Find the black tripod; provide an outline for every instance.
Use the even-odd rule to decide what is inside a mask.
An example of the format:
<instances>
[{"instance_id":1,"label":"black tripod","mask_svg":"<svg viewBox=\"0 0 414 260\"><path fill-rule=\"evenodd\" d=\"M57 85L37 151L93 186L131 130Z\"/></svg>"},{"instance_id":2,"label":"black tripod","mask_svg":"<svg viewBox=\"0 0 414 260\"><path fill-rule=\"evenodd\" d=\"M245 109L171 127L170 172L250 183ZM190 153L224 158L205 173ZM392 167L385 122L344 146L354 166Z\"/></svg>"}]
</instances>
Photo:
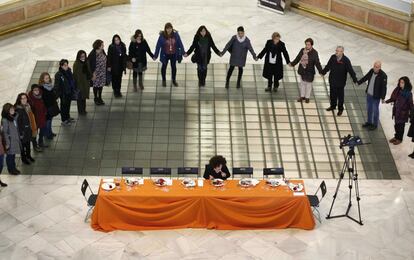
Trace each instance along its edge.
<instances>
[{"instance_id":1,"label":"black tripod","mask_svg":"<svg viewBox=\"0 0 414 260\"><path fill-rule=\"evenodd\" d=\"M363 225L361 218L360 204L359 201L360 201L358 181L358 174L356 166L356 162L355 155L354 146L350 146L341 172L333 199L330 209L329 213L326 218L327 219L337 218L342 217L346 217L352 220L361 225ZM348 172L349 180L349 186L348 184L349 192L349 203L345 214L339 215L331 216L331 214L340 186L346 172ZM355 187L355 193L357 202L358 210L359 220L358 220L348 215L352 205L352 192L353 182Z\"/></svg>"}]
</instances>

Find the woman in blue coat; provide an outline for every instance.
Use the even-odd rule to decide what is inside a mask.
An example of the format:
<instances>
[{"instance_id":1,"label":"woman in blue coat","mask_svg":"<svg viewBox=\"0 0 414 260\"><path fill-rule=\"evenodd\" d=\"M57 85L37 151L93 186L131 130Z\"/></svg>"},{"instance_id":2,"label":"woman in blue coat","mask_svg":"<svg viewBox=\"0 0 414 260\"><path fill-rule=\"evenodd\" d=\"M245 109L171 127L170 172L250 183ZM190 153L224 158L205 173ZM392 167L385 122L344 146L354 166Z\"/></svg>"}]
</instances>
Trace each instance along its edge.
<instances>
[{"instance_id":1,"label":"woman in blue coat","mask_svg":"<svg viewBox=\"0 0 414 260\"><path fill-rule=\"evenodd\" d=\"M172 84L176 87L179 85L176 81L176 64L177 60L180 63L185 52L181 39L177 31L173 29L172 23L166 23L163 31L161 31L157 43L154 57L157 59L160 52L161 52L160 56L160 60L162 64L161 72L162 76L162 86L166 88L166 69L169 61L170 61L172 74Z\"/></svg>"}]
</instances>

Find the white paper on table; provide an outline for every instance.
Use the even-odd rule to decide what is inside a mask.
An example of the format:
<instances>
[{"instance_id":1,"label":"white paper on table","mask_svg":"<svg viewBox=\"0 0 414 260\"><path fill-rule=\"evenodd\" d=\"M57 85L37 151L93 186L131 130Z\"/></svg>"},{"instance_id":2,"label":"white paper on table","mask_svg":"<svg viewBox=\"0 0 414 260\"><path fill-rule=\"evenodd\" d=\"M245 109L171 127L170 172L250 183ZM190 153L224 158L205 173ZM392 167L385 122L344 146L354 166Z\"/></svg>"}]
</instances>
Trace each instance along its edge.
<instances>
[{"instance_id":1,"label":"white paper on table","mask_svg":"<svg viewBox=\"0 0 414 260\"><path fill-rule=\"evenodd\" d=\"M306 194L303 192L294 192L293 195L296 196L303 196Z\"/></svg>"},{"instance_id":2,"label":"white paper on table","mask_svg":"<svg viewBox=\"0 0 414 260\"><path fill-rule=\"evenodd\" d=\"M141 177L138 181L139 186L140 185L143 185L144 183L144 179L142 178Z\"/></svg>"},{"instance_id":3,"label":"white paper on table","mask_svg":"<svg viewBox=\"0 0 414 260\"><path fill-rule=\"evenodd\" d=\"M173 181L171 180L173 179L166 179L166 185L168 186L172 186Z\"/></svg>"},{"instance_id":4,"label":"white paper on table","mask_svg":"<svg viewBox=\"0 0 414 260\"><path fill-rule=\"evenodd\" d=\"M204 182L201 178L201 180L197 180L197 186L202 187L203 187Z\"/></svg>"}]
</instances>

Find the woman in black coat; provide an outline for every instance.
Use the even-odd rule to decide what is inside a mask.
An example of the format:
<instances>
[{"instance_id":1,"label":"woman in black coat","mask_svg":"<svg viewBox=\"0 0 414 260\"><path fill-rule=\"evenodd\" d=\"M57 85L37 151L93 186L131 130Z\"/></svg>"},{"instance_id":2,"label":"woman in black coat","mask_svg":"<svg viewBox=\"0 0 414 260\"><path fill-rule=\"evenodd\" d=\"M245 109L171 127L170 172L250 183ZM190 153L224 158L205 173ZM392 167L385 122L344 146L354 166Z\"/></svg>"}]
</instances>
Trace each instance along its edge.
<instances>
[{"instance_id":1,"label":"woman in black coat","mask_svg":"<svg viewBox=\"0 0 414 260\"><path fill-rule=\"evenodd\" d=\"M151 50L147 42L144 38L142 31L138 29L134 32L136 33L131 37L131 41L129 47L129 58L133 65L133 83L134 91L137 91L137 78L138 78L140 90L144 90L143 79L143 72L147 70L147 53L154 60L154 55Z\"/></svg>"},{"instance_id":2,"label":"woman in black coat","mask_svg":"<svg viewBox=\"0 0 414 260\"><path fill-rule=\"evenodd\" d=\"M414 107L413 107L410 112L410 127L408 131L408 137L409 137L413 138L411 139L414 144ZM410 156L413 160L414 158L414 150L413 153L409 154L409 158Z\"/></svg>"},{"instance_id":3,"label":"woman in black coat","mask_svg":"<svg viewBox=\"0 0 414 260\"><path fill-rule=\"evenodd\" d=\"M124 72L126 75L126 61L127 57L125 44L122 42L120 36L116 34L112 39L112 44L110 44L108 48L107 63L107 70L111 72L112 76L112 84L113 92L115 97L122 97L121 91L122 75Z\"/></svg>"},{"instance_id":4,"label":"woman in black coat","mask_svg":"<svg viewBox=\"0 0 414 260\"><path fill-rule=\"evenodd\" d=\"M188 57L194 50L195 54L190 58L193 63L197 63L197 70L198 74L199 86L205 86L205 82L207 74L207 68L211 58L211 48L218 56L222 56L220 52L217 48L212 38L210 33L204 25L203 25L198 28L196 35L194 37L193 42L187 53L183 56Z\"/></svg>"},{"instance_id":5,"label":"woman in black coat","mask_svg":"<svg viewBox=\"0 0 414 260\"><path fill-rule=\"evenodd\" d=\"M280 35L277 31L272 34L272 39L267 41L265 46L258 56L261 60L265 55L265 61L264 65L263 74L262 74L264 78L268 79L268 87L264 90L269 93L272 89L272 81L273 79L274 89L272 90L276 92L279 86L279 80L283 78L283 69L282 52L287 65L290 61L289 55L285 46L284 42L280 41Z\"/></svg>"},{"instance_id":6,"label":"woman in black coat","mask_svg":"<svg viewBox=\"0 0 414 260\"><path fill-rule=\"evenodd\" d=\"M231 176L231 175L226 165L226 160L223 156L217 155L211 158L208 165L206 165L205 171L203 177L208 180L209 179L221 179L225 180Z\"/></svg>"},{"instance_id":7,"label":"woman in black coat","mask_svg":"<svg viewBox=\"0 0 414 260\"><path fill-rule=\"evenodd\" d=\"M35 160L32 158L31 153L30 144L32 140L33 134L31 121L28 113L32 113L30 106L28 102L29 98L26 93L20 93L17 97L15 106L16 110L17 116L16 122L20 140L21 152L21 159L24 164L30 165L30 161L34 162Z\"/></svg>"}]
</instances>

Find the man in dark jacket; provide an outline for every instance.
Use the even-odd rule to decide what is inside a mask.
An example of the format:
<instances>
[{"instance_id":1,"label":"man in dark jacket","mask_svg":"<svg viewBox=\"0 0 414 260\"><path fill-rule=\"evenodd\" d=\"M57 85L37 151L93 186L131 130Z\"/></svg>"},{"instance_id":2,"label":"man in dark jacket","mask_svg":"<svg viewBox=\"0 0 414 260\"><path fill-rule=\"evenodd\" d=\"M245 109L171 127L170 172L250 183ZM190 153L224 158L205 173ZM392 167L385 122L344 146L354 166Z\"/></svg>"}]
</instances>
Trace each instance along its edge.
<instances>
[{"instance_id":1,"label":"man in dark jacket","mask_svg":"<svg viewBox=\"0 0 414 260\"><path fill-rule=\"evenodd\" d=\"M366 89L367 97L367 111L368 117L367 122L363 124L363 127L370 129L368 130L373 130L377 129L379 120L379 106L381 99L383 104L385 98L387 90L387 76L385 72L381 70L381 61L376 61L372 69L361 79L357 82L359 86L360 85L368 80L368 84Z\"/></svg>"},{"instance_id":2,"label":"man in dark jacket","mask_svg":"<svg viewBox=\"0 0 414 260\"><path fill-rule=\"evenodd\" d=\"M318 53L313 47L314 42L311 38L305 39L305 48L302 48L295 59L288 65L292 67L299 63L298 73L301 77L300 88L300 96L297 101L300 102L304 101L309 104L309 101L312 89L312 83L314 80L315 70L315 66L320 74L322 72L322 68L319 59Z\"/></svg>"},{"instance_id":3,"label":"man in dark jacket","mask_svg":"<svg viewBox=\"0 0 414 260\"><path fill-rule=\"evenodd\" d=\"M331 111L336 109L338 103L338 111L337 115L340 116L342 115L344 108L343 106L344 102L344 89L346 84L348 72L352 78L354 83L358 82L357 81L356 75L352 67L351 61L344 54L344 46L337 46L335 54L331 56L326 66L322 71L322 75L325 75L330 70L329 78L330 90L330 107L325 111Z\"/></svg>"}]
</instances>

